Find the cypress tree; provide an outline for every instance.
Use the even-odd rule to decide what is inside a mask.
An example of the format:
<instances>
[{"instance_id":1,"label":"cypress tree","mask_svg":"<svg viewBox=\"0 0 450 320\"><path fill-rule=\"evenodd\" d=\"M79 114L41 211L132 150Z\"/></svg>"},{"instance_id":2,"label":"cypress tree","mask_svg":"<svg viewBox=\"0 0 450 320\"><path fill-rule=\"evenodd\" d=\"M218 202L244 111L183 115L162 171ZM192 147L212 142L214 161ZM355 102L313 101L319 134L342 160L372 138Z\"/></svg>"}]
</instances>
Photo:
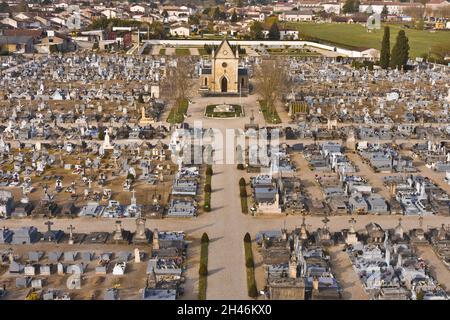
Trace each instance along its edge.
<instances>
[{"instance_id":1,"label":"cypress tree","mask_svg":"<svg viewBox=\"0 0 450 320\"><path fill-rule=\"evenodd\" d=\"M238 20L237 13L236 15L236 10L234 10L232 15L231 18L231 22L237 22Z\"/></svg>"},{"instance_id":2,"label":"cypress tree","mask_svg":"<svg viewBox=\"0 0 450 320\"><path fill-rule=\"evenodd\" d=\"M390 59L390 29L387 25L384 29L384 35L382 41L381 51L380 56L380 65L383 69L387 69L389 67Z\"/></svg>"},{"instance_id":3,"label":"cypress tree","mask_svg":"<svg viewBox=\"0 0 450 320\"><path fill-rule=\"evenodd\" d=\"M400 30L397 37L396 42L392 50L391 57L391 66L396 68L400 70L406 66L409 56L409 52L410 46L409 48L408 38L407 38L404 30Z\"/></svg>"},{"instance_id":4,"label":"cypress tree","mask_svg":"<svg viewBox=\"0 0 450 320\"><path fill-rule=\"evenodd\" d=\"M269 40L280 40L280 32L278 26L276 22L274 22L271 26L269 30L268 36Z\"/></svg>"}]
</instances>

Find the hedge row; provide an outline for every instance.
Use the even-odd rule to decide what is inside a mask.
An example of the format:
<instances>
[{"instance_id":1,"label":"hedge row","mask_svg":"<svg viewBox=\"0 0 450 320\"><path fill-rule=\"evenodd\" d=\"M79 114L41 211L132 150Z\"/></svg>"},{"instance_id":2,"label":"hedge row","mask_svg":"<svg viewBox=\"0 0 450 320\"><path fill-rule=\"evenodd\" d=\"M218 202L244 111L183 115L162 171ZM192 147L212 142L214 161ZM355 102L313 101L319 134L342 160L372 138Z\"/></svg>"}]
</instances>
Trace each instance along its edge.
<instances>
[{"instance_id":1,"label":"hedge row","mask_svg":"<svg viewBox=\"0 0 450 320\"><path fill-rule=\"evenodd\" d=\"M247 282L248 296L252 298L257 298L258 294L255 277L254 264L252 249L251 237L250 236L248 232L244 237L245 262L247 275Z\"/></svg>"},{"instance_id":2,"label":"hedge row","mask_svg":"<svg viewBox=\"0 0 450 320\"><path fill-rule=\"evenodd\" d=\"M208 165L206 169L206 176L204 190L204 211L208 213L211 209L211 194L212 190L211 183L213 171L211 165Z\"/></svg>"},{"instance_id":3,"label":"hedge row","mask_svg":"<svg viewBox=\"0 0 450 320\"><path fill-rule=\"evenodd\" d=\"M205 300L206 298L207 282L208 268L207 270L208 260L208 254L209 238L207 234L203 233L201 240L200 264L199 269L199 286L198 299L201 300Z\"/></svg>"},{"instance_id":4,"label":"hedge row","mask_svg":"<svg viewBox=\"0 0 450 320\"><path fill-rule=\"evenodd\" d=\"M241 178L239 181L240 196L241 206L241 212L245 214L249 213L248 212L247 194L246 187L246 183L244 178Z\"/></svg>"}]
</instances>

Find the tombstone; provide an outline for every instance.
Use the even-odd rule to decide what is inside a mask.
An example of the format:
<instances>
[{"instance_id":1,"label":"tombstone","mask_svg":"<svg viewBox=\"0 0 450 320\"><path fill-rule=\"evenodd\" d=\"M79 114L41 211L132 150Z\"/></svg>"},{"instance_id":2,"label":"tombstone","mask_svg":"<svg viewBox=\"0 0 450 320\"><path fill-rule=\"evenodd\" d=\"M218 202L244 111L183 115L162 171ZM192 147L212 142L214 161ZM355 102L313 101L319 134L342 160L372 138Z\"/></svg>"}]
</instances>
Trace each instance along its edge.
<instances>
[{"instance_id":1,"label":"tombstone","mask_svg":"<svg viewBox=\"0 0 450 320\"><path fill-rule=\"evenodd\" d=\"M146 219L144 218L140 218L140 217L136 219L136 231L133 237L133 243L148 243L149 239L148 230L146 230L145 225Z\"/></svg>"},{"instance_id":2,"label":"tombstone","mask_svg":"<svg viewBox=\"0 0 450 320\"><path fill-rule=\"evenodd\" d=\"M135 248L134 251L134 259L135 263L139 263L141 262L141 258L140 254L141 254L139 249L137 248Z\"/></svg>"},{"instance_id":3,"label":"tombstone","mask_svg":"<svg viewBox=\"0 0 450 320\"><path fill-rule=\"evenodd\" d=\"M43 280L41 279L35 279L31 281L31 287L35 289L42 289L43 285Z\"/></svg>"},{"instance_id":4,"label":"tombstone","mask_svg":"<svg viewBox=\"0 0 450 320\"><path fill-rule=\"evenodd\" d=\"M77 289L81 289L81 278L80 274L72 274L67 280L66 284L68 289L71 290Z\"/></svg>"},{"instance_id":5,"label":"tombstone","mask_svg":"<svg viewBox=\"0 0 450 320\"><path fill-rule=\"evenodd\" d=\"M38 241L39 239L39 235L36 227L22 227L20 228L15 230L13 236L12 243L15 244L30 244Z\"/></svg>"},{"instance_id":6,"label":"tombstone","mask_svg":"<svg viewBox=\"0 0 450 320\"><path fill-rule=\"evenodd\" d=\"M104 300L118 300L118 290L115 288L108 288L105 293Z\"/></svg>"},{"instance_id":7,"label":"tombstone","mask_svg":"<svg viewBox=\"0 0 450 320\"><path fill-rule=\"evenodd\" d=\"M24 269L24 274L28 276L34 276L36 273L36 269L34 265L26 265Z\"/></svg>"},{"instance_id":8,"label":"tombstone","mask_svg":"<svg viewBox=\"0 0 450 320\"><path fill-rule=\"evenodd\" d=\"M58 263L57 266L57 274L60 275L64 275L65 273L65 268L63 264L62 263Z\"/></svg>"},{"instance_id":9,"label":"tombstone","mask_svg":"<svg viewBox=\"0 0 450 320\"><path fill-rule=\"evenodd\" d=\"M119 252L118 257L118 261L121 262L128 262L131 256L132 255L128 252L122 251L123 252Z\"/></svg>"},{"instance_id":10,"label":"tombstone","mask_svg":"<svg viewBox=\"0 0 450 320\"><path fill-rule=\"evenodd\" d=\"M20 278L16 278L15 284L17 289L18 288L20 289L23 288L28 288L30 286L31 282L31 277L18 277Z\"/></svg>"},{"instance_id":11,"label":"tombstone","mask_svg":"<svg viewBox=\"0 0 450 320\"><path fill-rule=\"evenodd\" d=\"M28 260L31 262L37 262L41 259L44 254L43 252L39 251L31 251L29 252L28 253Z\"/></svg>"},{"instance_id":12,"label":"tombstone","mask_svg":"<svg viewBox=\"0 0 450 320\"><path fill-rule=\"evenodd\" d=\"M76 260L78 253L79 252L71 251L66 251L68 252L64 252L64 261L67 262L74 262Z\"/></svg>"},{"instance_id":13,"label":"tombstone","mask_svg":"<svg viewBox=\"0 0 450 320\"><path fill-rule=\"evenodd\" d=\"M91 261L93 258L93 254L94 253L86 251L88 252L82 252L81 255L81 259L84 261Z\"/></svg>"},{"instance_id":14,"label":"tombstone","mask_svg":"<svg viewBox=\"0 0 450 320\"><path fill-rule=\"evenodd\" d=\"M121 222L120 220L116 220L115 224L115 228L116 228L114 232L113 233L113 240L116 241L122 241L123 239L123 231L121 226Z\"/></svg>"},{"instance_id":15,"label":"tombstone","mask_svg":"<svg viewBox=\"0 0 450 320\"><path fill-rule=\"evenodd\" d=\"M15 274L22 273L24 269L24 266L21 264L13 260L13 261L10 262L9 269L9 273Z\"/></svg>"},{"instance_id":16,"label":"tombstone","mask_svg":"<svg viewBox=\"0 0 450 320\"><path fill-rule=\"evenodd\" d=\"M52 272L52 265L41 265L39 269L39 273L44 276L50 276Z\"/></svg>"},{"instance_id":17,"label":"tombstone","mask_svg":"<svg viewBox=\"0 0 450 320\"><path fill-rule=\"evenodd\" d=\"M153 233L153 249L155 250L159 250L160 248L159 237L159 233L158 229L155 229Z\"/></svg>"},{"instance_id":18,"label":"tombstone","mask_svg":"<svg viewBox=\"0 0 450 320\"><path fill-rule=\"evenodd\" d=\"M69 237L68 244L73 245L74 243L73 235L73 231L75 228L71 225L67 228L69 231Z\"/></svg>"},{"instance_id":19,"label":"tombstone","mask_svg":"<svg viewBox=\"0 0 450 320\"><path fill-rule=\"evenodd\" d=\"M126 262L117 262L113 269L113 275L123 275L125 274L126 266L127 265Z\"/></svg>"},{"instance_id":20,"label":"tombstone","mask_svg":"<svg viewBox=\"0 0 450 320\"><path fill-rule=\"evenodd\" d=\"M67 268L66 273L69 274L76 274L80 275L84 273L85 267L86 266L82 263L78 264L69 265Z\"/></svg>"},{"instance_id":21,"label":"tombstone","mask_svg":"<svg viewBox=\"0 0 450 320\"><path fill-rule=\"evenodd\" d=\"M48 260L51 262L58 262L62 255L62 253L58 251L53 251L48 253Z\"/></svg>"},{"instance_id":22,"label":"tombstone","mask_svg":"<svg viewBox=\"0 0 450 320\"><path fill-rule=\"evenodd\" d=\"M13 236L13 232L5 227L4 226L1 230L0 228L0 244L2 244L11 243Z\"/></svg>"}]
</instances>

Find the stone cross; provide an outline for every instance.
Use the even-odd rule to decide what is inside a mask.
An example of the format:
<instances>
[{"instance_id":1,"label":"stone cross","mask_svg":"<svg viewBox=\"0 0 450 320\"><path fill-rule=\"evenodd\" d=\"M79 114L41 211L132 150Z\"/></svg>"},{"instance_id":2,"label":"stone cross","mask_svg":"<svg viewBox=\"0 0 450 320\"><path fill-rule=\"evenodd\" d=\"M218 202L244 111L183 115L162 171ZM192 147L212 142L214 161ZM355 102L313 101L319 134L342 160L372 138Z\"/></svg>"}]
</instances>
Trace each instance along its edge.
<instances>
[{"instance_id":1,"label":"stone cross","mask_svg":"<svg viewBox=\"0 0 450 320\"><path fill-rule=\"evenodd\" d=\"M53 224L53 222L49 221L48 221L43 224L47 225L49 233L51 231L51 227Z\"/></svg>"},{"instance_id":2,"label":"stone cross","mask_svg":"<svg viewBox=\"0 0 450 320\"><path fill-rule=\"evenodd\" d=\"M355 232L354 227L354 226L356 222L356 221L353 216L349 221L350 225L350 232L353 233Z\"/></svg>"},{"instance_id":3,"label":"stone cross","mask_svg":"<svg viewBox=\"0 0 450 320\"><path fill-rule=\"evenodd\" d=\"M69 231L69 239L68 244L72 245L73 244L74 244L73 234L73 230L76 229L71 225L67 228Z\"/></svg>"},{"instance_id":4,"label":"stone cross","mask_svg":"<svg viewBox=\"0 0 450 320\"><path fill-rule=\"evenodd\" d=\"M73 239L73 230L76 228L71 225L67 228L69 232L70 239Z\"/></svg>"},{"instance_id":5,"label":"stone cross","mask_svg":"<svg viewBox=\"0 0 450 320\"><path fill-rule=\"evenodd\" d=\"M326 218L322 219L322 221L324 224L324 228L328 228L327 224L330 220L329 221L328 217L324 217Z\"/></svg>"}]
</instances>

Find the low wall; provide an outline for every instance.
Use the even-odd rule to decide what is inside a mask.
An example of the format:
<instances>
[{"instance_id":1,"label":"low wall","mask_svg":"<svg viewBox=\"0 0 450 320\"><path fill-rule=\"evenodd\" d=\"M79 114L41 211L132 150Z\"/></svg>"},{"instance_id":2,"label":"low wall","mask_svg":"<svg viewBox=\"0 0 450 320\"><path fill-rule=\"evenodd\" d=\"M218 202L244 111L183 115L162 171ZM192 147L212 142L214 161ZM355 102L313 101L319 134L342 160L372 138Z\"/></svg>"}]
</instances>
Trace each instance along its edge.
<instances>
[{"instance_id":1,"label":"low wall","mask_svg":"<svg viewBox=\"0 0 450 320\"><path fill-rule=\"evenodd\" d=\"M229 40L231 45L250 46L256 46L260 45L267 46L307 46L335 52L344 56L359 58L363 57L362 53L359 51L350 50L328 45L318 43L309 41L292 41L282 40L278 41L262 40ZM205 45L219 45L223 40L199 40L195 39L191 40L179 39L169 39L165 40L153 39L151 40L144 40L143 42L155 45L166 45L189 46L197 46L201 47Z\"/></svg>"}]
</instances>

